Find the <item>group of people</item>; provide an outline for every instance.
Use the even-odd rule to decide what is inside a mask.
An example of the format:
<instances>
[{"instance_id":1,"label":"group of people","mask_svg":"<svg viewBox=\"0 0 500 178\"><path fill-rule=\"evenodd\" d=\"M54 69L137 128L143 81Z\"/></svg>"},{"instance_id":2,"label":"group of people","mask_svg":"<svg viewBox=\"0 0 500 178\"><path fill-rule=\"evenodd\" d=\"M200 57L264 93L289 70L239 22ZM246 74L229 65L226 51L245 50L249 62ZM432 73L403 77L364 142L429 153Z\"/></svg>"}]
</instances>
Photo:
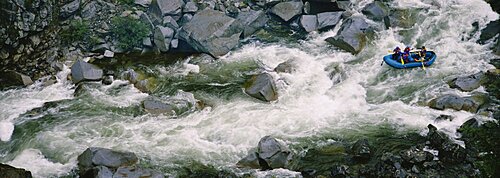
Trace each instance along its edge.
<instances>
[{"instance_id":1,"label":"group of people","mask_svg":"<svg viewBox=\"0 0 500 178\"><path fill-rule=\"evenodd\" d=\"M398 45L393 51L394 52L392 57L393 57L394 60L398 60L398 59L402 58L403 61L407 63L410 62L415 62L419 59L413 59L413 58L410 54L411 49L408 45L404 50L402 54L401 49L400 49ZM422 47L418 53L420 59L425 59L426 51L427 53L425 46L422 46Z\"/></svg>"}]
</instances>

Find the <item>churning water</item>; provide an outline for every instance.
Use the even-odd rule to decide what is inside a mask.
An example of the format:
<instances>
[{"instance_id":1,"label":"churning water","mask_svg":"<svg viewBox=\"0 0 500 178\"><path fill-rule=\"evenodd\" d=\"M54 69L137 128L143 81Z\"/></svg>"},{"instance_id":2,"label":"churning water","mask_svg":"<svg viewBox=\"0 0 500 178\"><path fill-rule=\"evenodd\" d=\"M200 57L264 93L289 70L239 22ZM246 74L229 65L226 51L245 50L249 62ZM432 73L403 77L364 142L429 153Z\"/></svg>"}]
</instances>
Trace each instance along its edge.
<instances>
[{"instance_id":1,"label":"churning water","mask_svg":"<svg viewBox=\"0 0 500 178\"><path fill-rule=\"evenodd\" d=\"M475 114L467 112L450 110L438 111L421 104L448 92L464 96L471 94L450 89L446 82L454 77L471 74L491 68L487 61L492 57L488 46L475 43L479 35L471 24L476 21L482 27L499 16L482 0L410 0L393 2L392 6L399 8L421 8L416 25L409 29L392 28L378 32L377 39L367 46L365 50L355 56L326 44L324 39L335 34L338 29L320 34L312 32L306 40L291 44L272 44L250 43L234 51L212 64L195 65L182 63L171 66L152 66L150 70L156 71L159 87L155 94L179 89L176 82L196 82L204 84L209 92L198 91L194 96L200 96L209 103L208 107L176 118L160 115L151 115L140 111L140 104L148 95L139 91L125 81L117 80L111 85L95 87L86 95L73 98L74 86L66 79L69 69L64 70L58 74L58 83L44 88L40 82L28 88L0 92L0 162L31 170L35 177L55 177L67 175L76 165L76 157L89 147L101 147L134 152L141 158L141 162L167 171L190 160L222 167L230 168L256 146L260 138L266 135L272 135L292 145L304 138L319 136L341 137L347 133L354 135L370 134L370 128L388 124L402 132L425 132L429 122L454 138L456 128ZM394 47L406 45L419 46L423 45L437 53L439 59L430 67L399 70L380 64L384 55ZM241 85L242 76L253 72L256 66L264 67L277 81L279 100L271 103L264 103L242 94ZM271 70L279 64L288 60L295 60L297 67L293 73L276 73ZM454 116L454 120L437 122L433 119L442 114ZM372 1L354 0L356 11ZM283 170L274 170L269 174L282 175L297 175ZM270 172L258 172L255 176L266 176ZM224 86L234 89L223 90Z\"/></svg>"}]
</instances>

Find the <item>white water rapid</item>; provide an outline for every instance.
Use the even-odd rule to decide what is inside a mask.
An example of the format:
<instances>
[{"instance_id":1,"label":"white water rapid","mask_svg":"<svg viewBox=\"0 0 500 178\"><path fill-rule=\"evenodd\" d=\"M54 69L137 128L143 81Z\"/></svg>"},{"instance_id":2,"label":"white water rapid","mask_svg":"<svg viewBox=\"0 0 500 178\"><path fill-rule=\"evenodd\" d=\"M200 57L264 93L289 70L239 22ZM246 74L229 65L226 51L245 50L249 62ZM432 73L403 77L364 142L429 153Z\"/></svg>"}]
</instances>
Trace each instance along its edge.
<instances>
[{"instance_id":1,"label":"white water rapid","mask_svg":"<svg viewBox=\"0 0 500 178\"><path fill-rule=\"evenodd\" d=\"M270 71L280 63L294 58L298 63L296 71L291 73L271 73L277 82L279 99L271 103L264 103L247 96L218 101L211 107L174 119L165 116L137 115L126 109L140 104L148 96L125 82L117 79L112 85L99 87L89 96L78 98L73 97L74 87L65 77L69 70L60 73L56 84L44 88L38 83L26 88L0 92L0 148L15 147L11 152L1 153L0 162L30 170L35 177L55 177L67 175L76 165L76 157L89 147L102 147L137 153L143 162L160 167L174 167L184 160L194 160L221 167L234 167L236 162L254 148L263 136L271 135L293 145L298 139L321 135L340 136L345 133L360 134L369 132L363 128L389 124L402 132L415 130L425 133L428 123L456 138L455 129L472 116L482 119L491 119L468 112L449 110L439 111L420 104L448 92L468 97L469 92L460 92L449 88L446 82L454 77L471 74L491 68L487 61L492 55L487 45L475 44L479 34L469 36L473 31L472 23L477 21L482 28L489 22L499 17L484 0L410 0L405 1L394 1L392 5L399 8L414 7L427 9L419 13L418 25L412 28L415 33L409 36L400 36L398 27L379 32L376 40L356 56L328 45L323 39L337 34L335 30L319 34L315 32L311 33L306 40L291 44L267 44L255 43L246 45L223 57L220 62L233 62L255 60L267 66ZM417 45L417 43L435 51L438 57L435 63L424 70L417 68L405 70L393 69L385 64L381 66L382 57L396 46ZM45 119L29 136L13 135L18 126L41 118ZM37 117L22 116L22 114L47 102L66 100L50 110L38 113ZM453 121L437 121L433 119L442 114L454 116ZM273 170L272 175L293 176L298 174L281 170ZM352 0L359 10L371 0ZM198 66L187 66L186 70L199 72ZM264 177L270 173L259 172L254 175ZM410 39L408 44L402 44L403 39ZM190 75L185 71L177 71L183 75Z\"/></svg>"}]
</instances>

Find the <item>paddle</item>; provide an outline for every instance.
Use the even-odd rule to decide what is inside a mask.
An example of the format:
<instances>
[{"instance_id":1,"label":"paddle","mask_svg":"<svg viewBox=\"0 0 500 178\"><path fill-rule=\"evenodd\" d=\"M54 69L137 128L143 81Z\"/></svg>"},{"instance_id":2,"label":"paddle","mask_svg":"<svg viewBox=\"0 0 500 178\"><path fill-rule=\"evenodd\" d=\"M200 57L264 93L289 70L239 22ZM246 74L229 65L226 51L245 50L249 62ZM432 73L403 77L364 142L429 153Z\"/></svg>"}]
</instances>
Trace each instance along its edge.
<instances>
[{"instance_id":1,"label":"paddle","mask_svg":"<svg viewBox=\"0 0 500 178\"><path fill-rule=\"evenodd\" d=\"M404 65L403 57L401 55L401 64ZM392 53L392 51L390 50L387 51L390 53Z\"/></svg>"}]
</instances>

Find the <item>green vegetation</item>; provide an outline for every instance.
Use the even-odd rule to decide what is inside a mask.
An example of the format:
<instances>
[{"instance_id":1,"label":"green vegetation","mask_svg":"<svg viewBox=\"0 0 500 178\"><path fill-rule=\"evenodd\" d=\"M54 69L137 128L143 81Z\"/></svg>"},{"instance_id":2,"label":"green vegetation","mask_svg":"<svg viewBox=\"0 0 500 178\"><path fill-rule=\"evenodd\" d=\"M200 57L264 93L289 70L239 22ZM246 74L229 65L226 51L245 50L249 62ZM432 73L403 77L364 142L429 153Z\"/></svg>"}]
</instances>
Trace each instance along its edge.
<instances>
[{"instance_id":1,"label":"green vegetation","mask_svg":"<svg viewBox=\"0 0 500 178\"><path fill-rule=\"evenodd\" d=\"M61 30L61 35L63 43L69 44L78 41L83 41L85 40L88 35L89 37L90 31L89 26L87 22L82 20L72 20L74 21L70 21L69 28Z\"/></svg>"},{"instance_id":2,"label":"green vegetation","mask_svg":"<svg viewBox=\"0 0 500 178\"><path fill-rule=\"evenodd\" d=\"M142 43L142 39L147 36L150 32L147 25L140 21L129 17L114 17L112 20L112 27L111 32L118 41L119 42L118 46L123 49L126 50L132 49L134 47L138 47Z\"/></svg>"},{"instance_id":3,"label":"green vegetation","mask_svg":"<svg viewBox=\"0 0 500 178\"><path fill-rule=\"evenodd\" d=\"M122 4L127 4L125 5L129 4L133 4L134 2L134 0L117 0L117 3Z\"/></svg>"}]
</instances>

